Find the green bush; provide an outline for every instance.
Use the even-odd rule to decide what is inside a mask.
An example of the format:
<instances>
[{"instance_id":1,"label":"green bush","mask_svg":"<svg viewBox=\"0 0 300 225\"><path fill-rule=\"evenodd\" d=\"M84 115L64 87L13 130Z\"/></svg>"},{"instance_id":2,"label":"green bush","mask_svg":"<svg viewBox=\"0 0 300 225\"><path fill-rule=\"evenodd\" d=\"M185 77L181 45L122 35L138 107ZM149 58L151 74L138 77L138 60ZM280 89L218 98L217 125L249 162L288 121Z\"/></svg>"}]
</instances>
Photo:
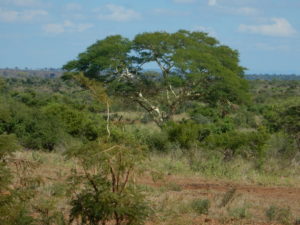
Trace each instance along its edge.
<instances>
[{"instance_id":1,"label":"green bush","mask_svg":"<svg viewBox=\"0 0 300 225\"><path fill-rule=\"evenodd\" d=\"M240 207L234 208L229 210L229 215L234 218L240 219L244 219L249 217L249 212L248 214L247 207L245 206Z\"/></svg>"},{"instance_id":2,"label":"green bush","mask_svg":"<svg viewBox=\"0 0 300 225\"><path fill-rule=\"evenodd\" d=\"M187 149L189 149L195 145L199 139L200 135L200 126L196 124L191 121L185 121L181 123L170 122L162 129L167 132L168 136L168 138L171 142L176 143L182 148Z\"/></svg>"},{"instance_id":3,"label":"green bush","mask_svg":"<svg viewBox=\"0 0 300 225\"><path fill-rule=\"evenodd\" d=\"M149 149L154 150L156 150L160 152L168 152L171 148L171 144L169 140L168 135L166 132L162 131L158 132L154 132L148 135L146 141L146 143L149 147Z\"/></svg>"},{"instance_id":4,"label":"green bush","mask_svg":"<svg viewBox=\"0 0 300 225\"><path fill-rule=\"evenodd\" d=\"M218 119L218 115L217 110L206 106L207 107L201 106L197 106L199 107L196 107L189 113L191 118L198 123L203 124L205 124L217 121Z\"/></svg>"},{"instance_id":5,"label":"green bush","mask_svg":"<svg viewBox=\"0 0 300 225\"><path fill-rule=\"evenodd\" d=\"M246 158L254 157L255 158L261 159L265 157L265 150L264 146L268 138L268 134L262 129L259 131L242 132L236 131L232 131L220 134L214 134L209 136L204 142L212 149L219 149L224 153L224 158L228 160L232 159L235 155L240 155Z\"/></svg>"},{"instance_id":6,"label":"green bush","mask_svg":"<svg viewBox=\"0 0 300 225\"><path fill-rule=\"evenodd\" d=\"M281 109L279 105L265 105L267 106L263 106L260 110L264 118L264 124L270 131L271 132L277 132L279 131L281 127L280 122L280 117L279 113Z\"/></svg>"},{"instance_id":7,"label":"green bush","mask_svg":"<svg viewBox=\"0 0 300 225\"><path fill-rule=\"evenodd\" d=\"M280 132L272 134L268 142L267 143L268 151L268 155L272 157L281 158L291 159L291 158L295 157L295 156L299 150L297 146L296 140L285 132Z\"/></svg>"},{"instance_id":8,"label":"green bush","mask_svg":"<svg viewBox=\"0 0 300 225\"><path fill-rule=\"evenodd\" d=\"M191 206L194 211L198 214L200 215L203 214L207 215L209 211L210 205L210 201L207 199L196 199L192 201Z\"/></svg>"},{"instance_id":9,"label":"green bush","mask_svg":"<svg viewBox=\"0 0 300 225\"><path fill-rule=\"evenodd\" d=\"M276 221L284 225L291 225L292 223L292 214L290 208L279 207L272 205L266 210L266 214L267 218L271 221Z\"/></svg>"},{"instance_id":10,"label":"green bush","mask_svg":"<svg viewBox=\"0 0 300 225\"><path fill-rule=\"evenodd\" d=\"M126 224L129 225L142 224L150 212L150 208L146 202L144 196L132 180L137 168L138 164L142 163L144 156L143 146L140 146L133 136L118 129L113 128L110 137L87 143L81 146L71 149L66 153L71 157L76 157L79 161L79 165L84 172L84 176L80 173L75 173L69 178L73 181L72 188L76 185L84 187L79 193L75 192L72 197L71 206L71 222L78 219L83 224L105 224L109 221L114 221L116 225Z\"/></svg>"},{"instance_id":11,"label":"green bush","mask_svg":"<svg viewBox=\"0 0 300 225\"><path fill-rule=\"evenodd\" d=\"M61 125L57 119L53 117L47 116L39 111L38 110L34 111L30 111L29 113L21 112L15 116L14 120L13 129L20 141L23 146L28 148L35 149L42 149L53 150L55 146L60 142L63 136L63 131Z\"/></svg>"},{"instance_id":12,"label":"green bush","mask_svg":"<svg viewBox=\"0 0 300 225\"><path fill-rule=\"evenodd\" d=\"M58 103L54 103L48 105L42 109L43 113L48 116L56 118L57 121L59 121L61 127L65 129L66 132L75 137L84 137L89 140L94 140L102 134L104 133L104 119L100 116L90 113L86 111L80 111L73 108L67 105Z\"/></svg>"},{"instance_id":13,"label":"green bush","mask_svg":"<svg viewBox=\"0 0 300 225\"><path fill-rule=\"evenodd\" d=\"M51 97L49 94L41 93L35 91L31 89L28 89L21 92L13 92L11 95L14 99L27 105L28 106L33 107L40 106L48 104L51 99Z\"/></svg>"}]
</instances>

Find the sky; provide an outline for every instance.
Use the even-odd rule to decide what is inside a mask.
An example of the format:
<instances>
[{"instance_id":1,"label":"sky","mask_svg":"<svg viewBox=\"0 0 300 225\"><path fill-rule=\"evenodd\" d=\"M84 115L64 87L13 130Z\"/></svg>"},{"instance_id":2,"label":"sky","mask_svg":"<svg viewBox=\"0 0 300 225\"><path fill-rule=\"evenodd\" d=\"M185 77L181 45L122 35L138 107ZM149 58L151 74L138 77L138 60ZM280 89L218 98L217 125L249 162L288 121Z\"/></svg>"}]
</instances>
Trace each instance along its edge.
<instances>
[{"instance_id":1,"label":"sky","mask_svg":"<svg viewBox=\"0 0 300 225\"><path fill-rule=\"evenodd\" d=\"M240 55L241 65L247 68L247 73L300 74L300 0L113 0L109 1L105 0L0 0L0 68L13 67L38 69L36 68L59 68L70 60L75 59L77 55L98 40L103 39L109 35L120 34L132 40L137 33L159 31L175 32L180 29L184 29L192 31L203 31L216 38L223 44L239 51Z\"/></svg>"}]
</instances>

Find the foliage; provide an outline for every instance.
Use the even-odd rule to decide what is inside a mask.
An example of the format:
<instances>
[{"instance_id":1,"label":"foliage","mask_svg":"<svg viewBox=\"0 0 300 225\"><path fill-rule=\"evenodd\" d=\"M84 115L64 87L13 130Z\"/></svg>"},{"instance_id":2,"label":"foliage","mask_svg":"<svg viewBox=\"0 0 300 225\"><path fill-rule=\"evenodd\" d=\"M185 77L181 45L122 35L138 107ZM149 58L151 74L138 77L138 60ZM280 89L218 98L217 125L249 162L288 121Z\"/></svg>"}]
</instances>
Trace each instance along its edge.
<instances>
[{"instance_id":1,"label":"foliage","mask_svg":"<svg viewBox=\"0 0 300 225\"><path fill-rule=\"evenodd\" d=\"M171 148L172 145L171 145L168 134L165 132L163 131L159 131L161 132L154 132L148 135L145 142L149 147L152 150L156 150L160 152L168 152Z\"/></svg>"},{"instance_id":2,"label":"foliage","mask_svg":"<svg viewBox=\"0 0 300 225\"><path fill-rule=\"evenodd\" d=\"M152 116L153 120L160 126L172 119L173 115L177 113L185 102L190 101L201 101L206 102L212 105L217 105L221 106L223 116L227 114L227 108L234 102L240 103L247 102L249 98L247 91L247 83L243 78L243 73L244 69L239 64L238 52L226 46L222 45L215 39L202 32L191 32L184 30L180 30L174 33L160 32L146 33L138 34L132 41L119 35L109 36L88 47L86 51L78 55L77 59L67 63L63 68L72 72L82 72L85 76L99 80L104 82L110 92L131 99ZM161 74L145 71L142 70L143 64L156 63L160 69Z\"/></svg>"},{"instance_id":3,"label":"foliage","mask_svg":"<svg viewBox=\"0 0 300 225\"><path fill-rule=\"evenodd\" d=\"M272 205L266 211L266 215L270 221L276 221L284 225L290 225L292 222L292 214L290 208L279 207Z\"/></svg>"},{"instance_id":4,"label":"foliage","mask_svg":"<svg viewBox=\"0 0 300 225\"><path fill-rule=\"evenodd\" d=\"M67 105L63 104L54 103L52 104L48 104L46 107L42 108L43 113L49 118L54 118L60 125L60 127L63 127L66 132L71 135L77 137L84 137L90 140L94 140L104 134L103 124L104 126L104 121L102 117L98 115L94 115L90 113L82 111L79 111Z\"/></svg>"},{"instance_id":5,"label":"foliage","mask_svg":"<svg viewBox=\"0 0 300 225\"><path fill-rule=\"evenodd\" d=\"M299 152L295 139L288 134L282 131L277 133L272 134L270 138L267 143L268 153L269 156L272 157L284 159L291 159L296 156L297 152Z\"/></svg>"},{"instance_id":6,"label":"foliage","mask_svg":"<svg viewBox=\"0 0 300 225\"><path fill-rule=\"evenodd\" d=\"M119 70L123 70L129 62L128 61L128 54L131 49L131 43L128 39L124 38L119 35L110 36L103 40L98 41L94 44L87 48L87 51L78 55L78 59L71 61L64 65L63 69L70 71L75 70L84 71L87 76L91 78L96 77L101 77L101 81L109 78L109 75L113 76L114 74L119 72Z\"/></svg>"},{"instance_id":7,"label":"foliage","mask_svg":"<svg viewBox=\"0 0 300 225\"><path fill-rule=\"evenodd\" d=\"M72 178L75 183L83 184L84 188L79 194L75 194L71 203L72 207L71 214L71 220L78 218L84 223L93 224L97 224L100 222L104 224L113 219L117 225L122 224L142 224L150 211L144 199L144 197L135 185L133 178L136 170L136 166L143 160L143 151L141 147L135 143L133 139L127 136L122 132L116 130L113 131L109 141L104 139L91 142L78 148L72 149L68 152L68 156L76 156L84 172L84 175L75 174Z\"/></svg>"},{"instance_id":8,"label":"foliage","mask_svg":"<svg viewBox=\"0 0 300 225\"><path fill-rule=\"evenodd\" d=\"M229 208L229 212L230 216L231 216L238 219L244 219L250 216L248 212L248 210L247 206L241 206L243 207L238 207L230 209Z\"/></svg>"},{"instance_id":9,"label":"foliage","mask_svg":"<svg viewBox=\"0 0 300 225\"><path fill-rule=\"evenodd\" d=\"M209 211L210 205L210 201L207 199L194 199L191 204L192 209L198 214L201 215L201 214L205 214L207 215Z\"/></svg>"},{"instance_id":10,"label":"foliage","mask_svg":"<svg viewBox=\"0 0 300 225\"><path fill-rule=\"evenodd\" d=\"M189 122L177 123L169 122L164 128L166 131L168 135L171 142L178 143L181 148L188 149L192 147L198 139L200 135L200 130L198 125L194 123Z\"/></svg>"},{"instance_id":11,"label":"foliage","mask_svg":"<svg viewBox=\"0 0 300 225\"><path fill-rule=\"evenodd\" d=\"M280 114L281 118L281 123L284 130L292 136L294 137L298 144L298 147L300 147L300 104L296 105L293 105L289 106Z\"/></svg>"},{"instance_id":12,"label":"foliage","mask_svg":"<svg viewBox=\"0 0 300 225\"><path fill-rule=\"evenodd\" d=\"M221 148L224 154L225 159L229 160L233 158L234 156L241 155L247 158L251 158L252 157L256 158L261 159L265 156L265 151L264 146L269 136L263 128L258 131L242 132L232 131L220 134L216 134L209 136L206 140L206 142L212 149Z\"/></svg>"},{"instance_id":13,"label":"foliage","mask_svg":"<svg viewBox=\"0 0 300 225\"><path fill-rule=\"evenodd\" d=\"M118 129L111 130L110 123L110 101L106 94L106 91L99 82L88 79L81 74L72 73L68 73L64 76L70 76L77 81L85 88L87 88L98 102L106 102L107 118L106 125L107 137L93 141L71 149L66 153L71 157L76 157L84 172L84 175L78 175L76 170L72 180L74 185L83 185L83 190L79 193L75 193L71 202L72 210L71 208L70 223L76 219L81 220L81 223L94 224L105 224L113 219L116 225L127 224L142 224L145 219L148 215L149 210L147 205L144 200L144 197L136 187L133 178L137 163L143 161L143 148L129 135Z\"/></svg>"}]
</instances>

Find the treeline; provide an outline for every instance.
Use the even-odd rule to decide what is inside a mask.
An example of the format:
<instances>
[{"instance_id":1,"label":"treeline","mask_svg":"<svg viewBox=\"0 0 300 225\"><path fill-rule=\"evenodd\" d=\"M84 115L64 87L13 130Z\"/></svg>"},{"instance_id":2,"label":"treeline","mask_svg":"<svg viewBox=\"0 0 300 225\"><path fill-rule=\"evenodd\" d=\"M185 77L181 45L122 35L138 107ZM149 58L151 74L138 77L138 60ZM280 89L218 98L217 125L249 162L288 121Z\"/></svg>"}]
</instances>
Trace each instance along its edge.
<instances>
[{"instance_id":1,"label":"treeline","mask_svg":"<svg viewBox=\"0 0 300 225\"><path fill-rule=\"evenodd\" d=\"M14 68L16 69L11 69L7 68L9 69L0 69L0 77L9 78L20 78L33 77L50 78L60 77L62 75L63 71L60 69L50 69L52 68L46 69L37 70L29 69L22 69Z\"/></svg>"},{"instance_id":2,"label":"treeline","mask_svg":"<svg viewBox=\"0 0 300 225\"><path fill-rule=\"evenodd\" d=\"M39 70L35 69L20 69L16 68L12 69L10 68L6 68L8 69L0 69L0 77L4 77L8 78L17 77L21 78L34 76L45 78L51 78L60 77L63 73L64 72L62 69L48 68L43 69ZM270 81L275 80L300 80L300 75L292 74L246 74L244 79L251 80L268 80ZM160 73L160 71L158 70L152 70L150 69L146 71L154 71Z\"/></svg>"},{"instance_id":3,"label":"treeline","mask_svg":"<svg viewBox=\"0 0 300 225\"><path fill-rule=\"evenodd\" d=\"M250 80L282 80L282 81L287 80L295 81L296 80L300 80L300 75L290 74L247 74L246 76L245 74L245 79Z\"/></svg>"}]
</instances>

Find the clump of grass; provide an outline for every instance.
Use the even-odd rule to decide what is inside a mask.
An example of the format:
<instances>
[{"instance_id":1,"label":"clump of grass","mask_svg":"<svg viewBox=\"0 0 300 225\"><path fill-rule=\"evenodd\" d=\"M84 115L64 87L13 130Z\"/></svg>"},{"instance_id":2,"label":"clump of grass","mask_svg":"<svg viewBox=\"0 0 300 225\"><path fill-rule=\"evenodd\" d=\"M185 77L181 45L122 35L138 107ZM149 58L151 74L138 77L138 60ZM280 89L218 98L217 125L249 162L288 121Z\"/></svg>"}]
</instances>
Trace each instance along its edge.
<instances>
[{"instance_id":1,"label":"clump of grass","mask_svg":"<svg viewBox=\"0 0 300 225\"><path fill-rule=\"evenodd\" d=\"M237 207L229 210L229 214L231 218L232 217L238 219L242 219L249 218L250 216L250 214L248 212L248 208L247 206L243 206L241 207Z\"/></svg>"},{"instance_id":2,"label":"clump of grass","mask_svg":"<svg viewBox=\"0 0 300 225\"><path fill-rule=\"evenodd\" d=\"M292 223L292 215L291 211L289 207L285 208L284 207L280 207L272 205L266 210L266 214L267 218L271 221L276 221L284 225L291 225Z\"/></svg>"},{"instance_id":3,"label":"clump of grass","mask_svg":"<svg viewBox=\"0 0 300 225\"><path fill-rule=\"evenodd\" d=\"M203 214L207 215L209 211L209 209L211 205L209 200L207 199L196 199L192 201L191 206L191 207L196 213L200 215Z\"/></svg>"}]
</instances>

